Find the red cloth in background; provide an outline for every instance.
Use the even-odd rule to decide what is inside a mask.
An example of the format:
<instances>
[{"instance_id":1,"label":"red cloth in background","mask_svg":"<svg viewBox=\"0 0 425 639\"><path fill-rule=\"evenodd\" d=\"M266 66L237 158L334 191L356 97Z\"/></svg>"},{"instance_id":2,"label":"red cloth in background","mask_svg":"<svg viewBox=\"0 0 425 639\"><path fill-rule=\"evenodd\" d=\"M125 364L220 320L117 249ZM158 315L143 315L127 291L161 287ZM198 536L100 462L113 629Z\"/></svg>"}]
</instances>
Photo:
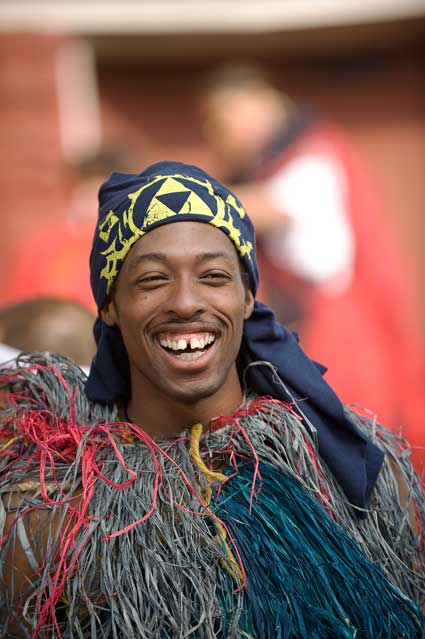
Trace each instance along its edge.
<instances>
[{"instance_id":1,"label":"red cloth in background","mask_svg":"<svg viewBox=\"0 0 425 639\"><path fill-rule=\"evenodd\" d=\"M370 409L380 422L397 432L401 431L413 448L412 460L420 474L425 473L425 363L424 346L414 315L411 298L398 254L379 204L365 171L343 134L331 126L317 124L302 133L298 139L262 168L259 179L270 177L283 169L289 161L304 154L332 154L344 171L348 186L345 205L352 227L356 245L355 269L351 284L341 293L333 297L322 294L319 287L299 281L300 306L304 309L305 315L299 328L301 345L309 356L329 367L325 377L345 403L354 403ZM275 287L278 270L283 283L281 294L284 301L286 283L290 282L292 292L297 289L293 274L289 274L265 261L260 277L271 278Z\"/></svg>"},{"instance_id":2,"label":"red cloth in background","mask_svg":"<svg viewBox=\"0 0 425 639\"><path fill-rule=\"evenodd\" d=\"M64 221L46 226L17 247L11 271L2 293L2 304L13 303L36 296L55 295L82 302L92 310L96 309L91 291L89 279L89 257L94 229L94 223L81 223L76 227L72 227Z\"/></svg>"}]
</instances>

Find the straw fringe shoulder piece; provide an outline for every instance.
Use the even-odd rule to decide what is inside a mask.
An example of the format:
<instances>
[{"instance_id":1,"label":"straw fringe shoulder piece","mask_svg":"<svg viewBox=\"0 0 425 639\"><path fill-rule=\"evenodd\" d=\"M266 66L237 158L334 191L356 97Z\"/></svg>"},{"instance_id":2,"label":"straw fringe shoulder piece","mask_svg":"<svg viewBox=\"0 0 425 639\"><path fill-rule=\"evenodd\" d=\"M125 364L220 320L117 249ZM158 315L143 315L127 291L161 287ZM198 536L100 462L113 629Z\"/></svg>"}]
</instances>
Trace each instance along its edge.
<instances>
[{"instance_id":1,"label":"straw fringe shoulder piece","mask_svg":"<svg viewBox=\"0 0 425 639\"><path fill-rule=\"evenodd\" d=\"M388 454L363 520L353 517L350 504L317 453L315 440L291 406L269 397L250 397L233 417L218 417L205 428L198 423L171 440L155 441L135 424L117 422L117 408L89 403L84 394L85 375L68 359L46 354L19 357L16 368L1 370L0 457L0 636L7 637L12 623L20 627L22 637L161 639L191 637L199 639L364 639L425 637L425 620L419 609L425 602L424 553L422 526L425 515L424 493L410 465L405 443L362 414L349 411L352 419ZM24 553L29 565L28 578L18 593L13 589L14 577L6 579L5 558L12 553ZM408 488L407 503L401 507L393 467L396 462ZM412 531L408 515L414 503L420 533ZM7 532L6 516L14 521Z\"/></svg>"}]
</instances>

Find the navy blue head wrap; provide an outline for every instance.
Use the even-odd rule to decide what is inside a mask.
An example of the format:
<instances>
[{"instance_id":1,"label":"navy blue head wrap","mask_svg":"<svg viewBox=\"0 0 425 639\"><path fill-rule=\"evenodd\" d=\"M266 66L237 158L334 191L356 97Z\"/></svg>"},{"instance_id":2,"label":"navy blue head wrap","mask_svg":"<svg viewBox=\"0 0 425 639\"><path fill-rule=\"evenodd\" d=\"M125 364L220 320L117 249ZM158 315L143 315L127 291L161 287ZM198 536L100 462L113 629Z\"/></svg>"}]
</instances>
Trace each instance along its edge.
<instances>
[{"instance_id":1,"label":"navy blue head wrap","mask_svg":"<svg viewBox=\"0 0 425 639\"><path fill-rule=\"evenodd\" d=\"M175 162L159 162L138 175L114 173L99 191L99 216L90 257L91 285L99 311L104 305L122 264L133 244L146 233L158 226L179 221L198 221L214 225L225 233L233 243L249 276L251 289L255 295L258 282L258 274L255 257L255 238L253 225L239 201L228 189L197 167ZM301 349L295 335L276 322L272 311L256 300L252 316L245 322L238 362L238 372L246 371L246 380L249 387L261 395L269 395L284 401L301 400L297 404L302 414L316 429L320 453L353 505L364 508L382 463L383 455L377 447L358 431L357 427L346 417L341 402L322 377L325 369L308 358ZM119 328L107 326L99 316L94 327L97 352L92 364L85 391L89 399L100 402L128 401L131 391L129 362ZM248 366L255 361L269 362L271 366ZM276 371L282 383L276 383Z\"/></svg>"}]
</instances>

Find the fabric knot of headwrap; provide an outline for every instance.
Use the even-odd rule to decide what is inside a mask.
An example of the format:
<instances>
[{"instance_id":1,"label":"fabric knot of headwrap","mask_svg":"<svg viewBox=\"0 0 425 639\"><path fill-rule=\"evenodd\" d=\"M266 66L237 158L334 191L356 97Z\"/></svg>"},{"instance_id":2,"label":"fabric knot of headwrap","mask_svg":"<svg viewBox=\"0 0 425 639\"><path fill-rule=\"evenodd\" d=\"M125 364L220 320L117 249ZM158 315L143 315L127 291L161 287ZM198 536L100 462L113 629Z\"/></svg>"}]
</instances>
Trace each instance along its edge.
<instances>
[{"instance_id":1,"label":"fabric knot of headwrap","mask_svg":"<svg viewBox=\"0 0 425 639\"><path fill-rule=\"evenodd\" d=\"M255 296L258 283L258 274L255 256L255 237L253 225L240 202L231 191L197 167L176 162L159 162L137 175L114 173L99 191L99 215L90 258L91 284L99 312L105 304L125 258L132 247L142 236L159 226L180 221L195 221L210 224L227 234L236 249L250 280L250 287ZM246 371L246 381L255 392L286 401L295 401L302 417L312 424L317 433L319 451L352 504L364 509L384 458L382 452L360 432L346 416L342 404L322 376L326 369L310 360L300 348L296 336L278 323L270 309L256 300L251 317L245 321L242 342L237 364L240 376ZM103 403L129 400L131 387L128 357L119 329L105 324L99 315L94 328L97 350L86 386L88 399ZM252 362L265 362L269 364L249 367Z\"/></svg>"}]
</instances>

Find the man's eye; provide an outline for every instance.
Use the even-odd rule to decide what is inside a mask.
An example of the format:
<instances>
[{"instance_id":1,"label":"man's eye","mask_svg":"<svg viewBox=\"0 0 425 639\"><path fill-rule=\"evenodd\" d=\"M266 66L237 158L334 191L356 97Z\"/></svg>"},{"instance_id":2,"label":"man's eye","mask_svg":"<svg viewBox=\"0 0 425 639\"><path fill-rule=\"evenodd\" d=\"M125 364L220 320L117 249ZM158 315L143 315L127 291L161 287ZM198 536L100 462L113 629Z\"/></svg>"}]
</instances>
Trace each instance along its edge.
<instances>
[{"instance_id":1,"label":"man's eye","mask_svg":"<svg viewBox=\"0 0 425 639\"><path fill-rule=\"evenodd\" d=\"M166 281L166 276L161 274L151 274L153 275L148 275L138 278L137 283L140 284L159 282Z\"/></svg>"},{"instance_id":2,"label":"man's eye","mask_svg":"<svg viewBox=\"0 0 425 639\"><path fill-rule=\"evenodd\" d=\"M214 272L209 272L202 275L201 279L205 280L209 280L213 282L227 281L231 279L231 276L227 273L219 271L212 271Z\"/></svg>"}]
</instances>

